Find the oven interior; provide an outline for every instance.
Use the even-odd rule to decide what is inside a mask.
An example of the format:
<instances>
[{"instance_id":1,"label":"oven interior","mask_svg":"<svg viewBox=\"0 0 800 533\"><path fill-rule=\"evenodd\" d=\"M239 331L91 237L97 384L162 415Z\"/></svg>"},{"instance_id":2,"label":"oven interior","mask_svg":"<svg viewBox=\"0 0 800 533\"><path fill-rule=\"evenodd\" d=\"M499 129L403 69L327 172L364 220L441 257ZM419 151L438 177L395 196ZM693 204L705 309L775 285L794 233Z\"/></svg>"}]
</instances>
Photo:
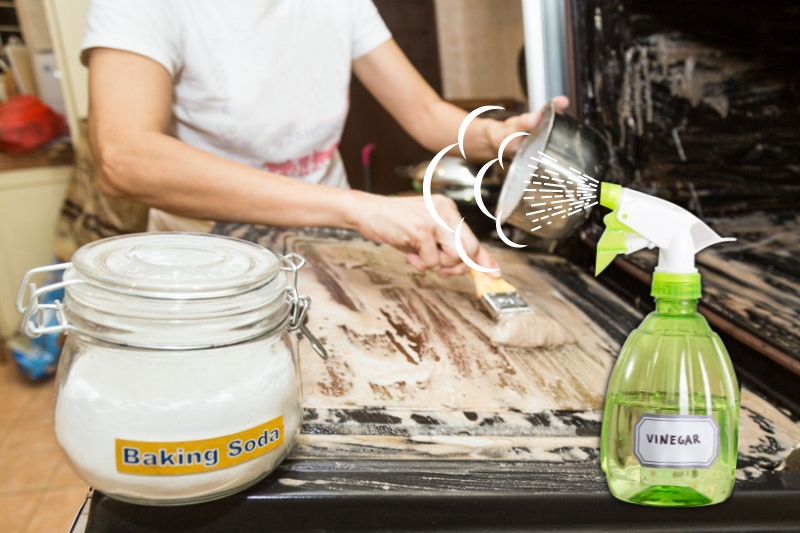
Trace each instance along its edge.
<instances>
[{"instance_id":1,"label":"oven interior","mask_svg":"<svg viewBox=\"0 0 800 533\"><path fill-rule=\"evenodd\" d=\"M739 239L700 253L697 259L704 281L703 314L724 339L740 376L797 414L800 408L800 210L800 7L796 2L776 0L756 3L745 1L571 0L569 23L575 106L581 119L602 131L611 150L611 165L604 179L667 199L695 213L722 235ZM602 281L626 296L644 311L650 310L649 281L656 255L642 252L618 259ZM595 244L603 228L601 218L608 210L597 208L581 232L562 245L558 252L589 269L593 265Z\"/></svg>"}]
</instances>

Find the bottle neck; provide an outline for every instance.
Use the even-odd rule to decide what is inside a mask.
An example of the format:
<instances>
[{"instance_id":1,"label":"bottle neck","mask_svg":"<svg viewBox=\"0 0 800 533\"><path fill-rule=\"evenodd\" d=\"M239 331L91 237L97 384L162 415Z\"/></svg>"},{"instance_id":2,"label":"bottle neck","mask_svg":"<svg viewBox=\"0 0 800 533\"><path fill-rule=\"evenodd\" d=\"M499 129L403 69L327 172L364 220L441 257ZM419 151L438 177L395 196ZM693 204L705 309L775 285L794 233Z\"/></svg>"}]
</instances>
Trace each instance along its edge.
<instances>
[{"instance_id":1,"label":"bottle neck","mask_svg":"<svg viewBox=\"0 0 800 533\"><path fill-rule=\"evenodd\" d=\"M690 298L684 299L662 298L656 298L656 312L660 314L676 316L683 315L689 315L696 314L698 299Z\"/></svg>"}]
</instances>

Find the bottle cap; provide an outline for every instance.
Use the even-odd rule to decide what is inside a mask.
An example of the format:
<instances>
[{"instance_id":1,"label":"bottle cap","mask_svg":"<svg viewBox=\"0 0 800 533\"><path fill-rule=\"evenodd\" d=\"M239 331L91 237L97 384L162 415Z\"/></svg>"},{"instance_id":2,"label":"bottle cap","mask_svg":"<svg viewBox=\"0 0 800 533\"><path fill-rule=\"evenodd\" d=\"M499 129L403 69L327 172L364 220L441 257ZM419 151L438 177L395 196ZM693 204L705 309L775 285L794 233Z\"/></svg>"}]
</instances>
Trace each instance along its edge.
<instances>
[{"instance_id":1,"label":"bottle cap","mask_svg":"<svg viewBox=\"0 0 800 533\"><path fill-rule=\"evenodd\" d=\"M702 296L701 281L701 275L698 273L682 273L682 274L662 272L655 272L652 279L651 296L656 298L677 299L697 299Z\"/></svg>"}]
</instances>

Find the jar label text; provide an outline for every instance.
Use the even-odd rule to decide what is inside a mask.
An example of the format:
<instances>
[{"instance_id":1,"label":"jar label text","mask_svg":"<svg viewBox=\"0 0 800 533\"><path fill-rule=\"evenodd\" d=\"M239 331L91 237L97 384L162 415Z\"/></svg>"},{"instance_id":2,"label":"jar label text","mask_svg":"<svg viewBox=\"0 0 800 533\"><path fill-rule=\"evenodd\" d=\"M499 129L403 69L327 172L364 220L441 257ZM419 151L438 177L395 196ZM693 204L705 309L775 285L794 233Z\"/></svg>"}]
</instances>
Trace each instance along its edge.
<instances>
[{"instance_id":1,"label":"jar label text","mask_svg":"<svg viewBox=\"0 0 800 533\"><path fill-rule=\"evenodd\" d=\"M284 444L284 432L283 417L280 416L261 425L236 433L220 437L192 441L170 442L150 442L116 439L116 467L118 472L137 475L166 476L193 474L217 470L234 466L256 458Z\"/></svg>"}]
</instances>

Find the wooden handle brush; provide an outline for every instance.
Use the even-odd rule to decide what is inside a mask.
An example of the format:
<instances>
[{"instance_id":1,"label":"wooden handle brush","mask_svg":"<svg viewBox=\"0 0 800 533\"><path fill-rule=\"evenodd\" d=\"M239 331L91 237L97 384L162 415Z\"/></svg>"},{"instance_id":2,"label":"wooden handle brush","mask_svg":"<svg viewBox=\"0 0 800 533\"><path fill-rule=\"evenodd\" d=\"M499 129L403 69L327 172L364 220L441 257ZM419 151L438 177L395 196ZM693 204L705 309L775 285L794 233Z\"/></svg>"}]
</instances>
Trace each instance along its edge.
<instances>
[{"instance_id":1,"label":"wooden handle brush","mask_svg":"<svg viewBox=\"0 0 800 533\"><path fill-rule=\"evenodd\" d=\"M575 342L571 333L550 317L536 311L523 300L515 287L501 278L493 278L484 273L472 270L470 272L475 284L477 296L496 323L490 337L493 343L521 347L553 347Z\"/></svg>"}]
</instances>

